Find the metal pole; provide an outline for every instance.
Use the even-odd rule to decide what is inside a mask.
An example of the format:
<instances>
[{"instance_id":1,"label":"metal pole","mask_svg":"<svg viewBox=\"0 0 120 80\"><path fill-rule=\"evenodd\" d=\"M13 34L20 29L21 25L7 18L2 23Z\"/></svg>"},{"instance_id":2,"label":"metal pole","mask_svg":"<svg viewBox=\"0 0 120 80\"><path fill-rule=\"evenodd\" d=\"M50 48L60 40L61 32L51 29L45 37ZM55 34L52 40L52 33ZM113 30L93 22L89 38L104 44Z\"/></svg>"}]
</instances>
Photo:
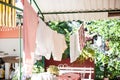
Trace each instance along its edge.
<instances>
[{"instance_id":1,"label":"metal pole","mask_svg":"<svg viewBox=\"0 0 120 80\"><path fill-rule=\"evenodd\" d=\"M116 9L118 10L100 10L88 11L78 11L66 12L44 12L41 14L67 14L80 13L91 13L100 12L104 12L115 13L116 11L116 13L120 12L120 9Z\"/></svg>"},{"instance_id":2,"label":"metal pole","mask_svg":"<svg viewBox=\"0 0 120 80\"><path fill-rule=\"evenodd\" d=\"M30 4L32 4L32 0L30 0Z\"/></svg>"},{"instance_id":3,"label":"metal pole","mask_svg":"<svg viewBox=\"0 0 120 80\"><path fill-rule=\"evenodd\" d=\"M40 14L41 14L43 22L44 20L44 16L38 5L35 0L32 1L35 3L35 4L39 12L37 13Z\"/></svg>"},{"instance_id":4,"label":"metal pole","mask_svg":"<svg viewBox=\"0 0 120 80\"><path fill-rule=\"evenodd\" d=\"M20 72L19 75L20 75L19 79L22 80L22 75L21 77L22 73L21 69L22 67L22 63L21 65L22 57L22 48L21 50L22 44L22 40L21 42L22 34L21 36L22 32L22 28L21 21L22 15L18 15L19 21L19 39L20 49L19 58L20 56L19 63L19 68Z\"/></svg>"}]
</instances>

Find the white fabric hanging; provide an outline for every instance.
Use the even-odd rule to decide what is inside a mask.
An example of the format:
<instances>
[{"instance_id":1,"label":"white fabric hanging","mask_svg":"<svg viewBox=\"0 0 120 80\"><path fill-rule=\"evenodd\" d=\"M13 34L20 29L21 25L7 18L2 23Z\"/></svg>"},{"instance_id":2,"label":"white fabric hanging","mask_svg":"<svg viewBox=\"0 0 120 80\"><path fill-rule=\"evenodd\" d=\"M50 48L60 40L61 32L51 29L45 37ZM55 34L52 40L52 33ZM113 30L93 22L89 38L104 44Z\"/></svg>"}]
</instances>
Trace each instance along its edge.
<instances>
[{"instance_id":1,"label":"white fabric hanging","mask_svg":"<svg viewBox=\"0 0 120 80\"><path fill-rule=\"evenodd\" d=\"M50 28L40 19L39 21L39 25L37 30L36 39L36 54L38 55L45 56L46 59L50 59L51 55L52 52L53 58L53 59L57 61L61 61L62 57L62 55L65 49L67 48L64 35L60 34L55 31L54 31Z\"/></svg>"},{"instance_id":2,"label":"white fabric hanging","mask_svg":"<svg viewBox=\"0 0 120 80\"><path fill-rule=\"evenodd\" d=\"M75 61L76 61L76 60L80 55L80 54L83 49L85 45L85 38L84 29L84 25L82 24L78 30L70 36L70 61L71 63Z\"/></svg>"},{"instance_id":3,"label":"white fabric hanging","mask_svg":"<svg viewBox=\"0 0 120 80\"><path fill-rule=\"evenodd\" d=\"M59 61L61 61L62 55L67 47L66 44L64 35L60 34L55 31L52 33L54 33L53 36L54 41L53 39L54 43L54 47L52 51L52 55L54 60Z\"/></svg>"},{"instance_id":4,"label":"white fabric hanging","mask_svg":"<svg viewBox=\"0 0 120 80\"><path fill-rule=\"evenodd\" d=\"M72 63L73 62L79 57L81 49L80 51L80 49L79 36L79 34L77 30L75 33L70 36L70 62Z\"/></svg>"},{"instance_id":5,"label":"white fabric hanging","mask_svg":"<svg viewBox=\"0 0 120 80\"><path fill-rule=\"evenodd\" d=\"M36 53L35 51L36 55L46 56L45 57L46 59L50 59L51 53L54 45L53 42L52 38L54 38L52 36L53 32L52 34L53 31L40 19L39 18L38 30L37 28L36 39Z\"/></svg>"}]
</instances>

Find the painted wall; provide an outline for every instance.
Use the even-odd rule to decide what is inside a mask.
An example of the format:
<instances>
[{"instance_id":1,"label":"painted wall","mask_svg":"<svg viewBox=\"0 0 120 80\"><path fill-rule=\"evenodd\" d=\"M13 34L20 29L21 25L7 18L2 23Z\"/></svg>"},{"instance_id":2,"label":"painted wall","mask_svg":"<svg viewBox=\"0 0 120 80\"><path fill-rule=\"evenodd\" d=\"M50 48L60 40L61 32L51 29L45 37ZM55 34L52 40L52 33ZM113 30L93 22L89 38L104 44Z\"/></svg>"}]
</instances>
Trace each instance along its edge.
<instances>
[{"instance_id":1,"label":"painted wall","mask_svg":"<svg viewBox=\"0 0 120 80\"><path fill-rule=\"evenodd\" d=\"M3 52L11 54L11 56L13 55L17 55L15 56L19 55L20 51L20 39L18 38L0 38L0 51L5 51ZM23 44L21 44L21 48L23 49ZM21 41L23 42L22 38Z\"/></svg>"},{"instance_id":2,"label":"painted wall","mask_svg":"<svg viewBox=\"0 0 120 80\"><path fill-rule=\"evenodd\" d=\"M12 28L8 27L0 27L0 51L4 51L4 53L8 53L9 54L18 56L20 52L20 40L19 35L20 37L20 32L19 27ZM21 48L23 51L23 43L22 45L23 41L21 38L22 43L21 44Z\"/></svg>"},{"instance_id":3,"label":"painted wall","mask_svg":"<svg viewBox=\"0 0 120 80\"><path fill-rule=\"evenodd\" d=\"M19 27L12 28L6 27L2 28L4 27L0 27L0 38L19 38L20 34L19 31L20 33Z\"/></svg>"},{"instance_id":4,"label":"painted wall","mask_svg":"<svg viewBox=\"0 0 120 80\"><path fill-rule=\"evenodd\" d=\"M21 37L21 44L20 41L20 32L19 27L12 28L6 27L0 27L0 51L4 51L3 55L5 53L7 53L11 56L19 56L20 54L20 47L22 52L23 50L23 40ZM10 64L9 63L5 63L5 79L9 79L9 68ZM15 67L18 68L18 63L15 63Z\"/></svg>"}]
</instances>

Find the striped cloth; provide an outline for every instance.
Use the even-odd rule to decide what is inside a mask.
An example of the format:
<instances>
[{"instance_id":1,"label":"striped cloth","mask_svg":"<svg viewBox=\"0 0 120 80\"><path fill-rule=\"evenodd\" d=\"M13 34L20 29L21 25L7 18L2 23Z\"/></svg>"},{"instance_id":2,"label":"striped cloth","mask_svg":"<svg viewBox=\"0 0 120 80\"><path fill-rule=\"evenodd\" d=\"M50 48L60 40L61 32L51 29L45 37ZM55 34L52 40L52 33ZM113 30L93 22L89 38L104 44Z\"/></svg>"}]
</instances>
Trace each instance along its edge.
<instances>
[{"instance_id":1,"label":"striped cloth","mask_svg":"<svg viewBox=\"0 0 120 80\"><path fill-rule=\"evenodd\" d=\"M85 34L84 30L84 26L83 23L78 31L79 31L79 37L80 49L81 50L84 48L85 44Z\"/></svg>"}]
</instances>

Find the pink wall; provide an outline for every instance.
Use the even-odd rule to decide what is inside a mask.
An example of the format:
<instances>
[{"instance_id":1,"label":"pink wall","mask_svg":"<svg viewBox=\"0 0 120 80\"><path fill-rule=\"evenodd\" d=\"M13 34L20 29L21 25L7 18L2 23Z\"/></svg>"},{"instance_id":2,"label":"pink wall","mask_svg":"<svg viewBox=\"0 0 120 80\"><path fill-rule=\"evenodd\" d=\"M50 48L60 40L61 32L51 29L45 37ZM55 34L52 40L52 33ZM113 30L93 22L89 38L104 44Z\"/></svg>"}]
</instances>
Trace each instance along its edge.
<instances>
[{"instance_id":1,"label":"pink wall","mask_svg":"<svg viewBox=\"0 0 120 80\"><path fill-rule=\"evenodd\" d=\"M19 28L17 27L13 28L7 27L0 27L0 38L18 38L20 34L19 32L20 32Z\"/></svg>"}]
</instances>

